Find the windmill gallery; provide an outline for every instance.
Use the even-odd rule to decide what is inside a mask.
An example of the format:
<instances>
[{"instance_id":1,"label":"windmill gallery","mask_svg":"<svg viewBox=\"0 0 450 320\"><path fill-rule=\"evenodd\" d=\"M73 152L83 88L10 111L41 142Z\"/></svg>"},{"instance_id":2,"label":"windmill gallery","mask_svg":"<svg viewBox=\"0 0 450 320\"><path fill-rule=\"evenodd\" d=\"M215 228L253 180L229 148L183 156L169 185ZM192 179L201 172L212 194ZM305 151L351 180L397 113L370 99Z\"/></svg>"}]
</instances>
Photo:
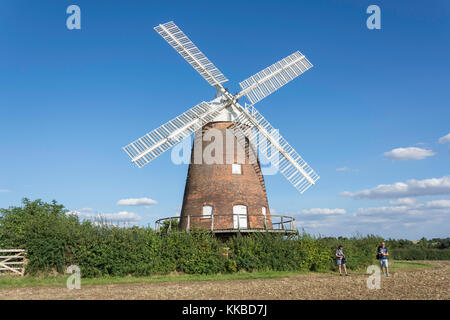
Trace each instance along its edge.
<instances>
[{"instance_id":1,"label":"windmill gallery","mask_svg":"<svg viewBox=\"0 0 450 320\"><path fill-rule=\"evenodd\" d=\"M140 168L194 134L194 144L192 149L178 228L183 230L200 229L207 229L216 234L229 235L238 232L270 232L287 233L296 231L293 217L279 216L270 213L265 184L258 155L263 155L301 194L316 183L319 177L314 171L265 118L254 108L255 104L310 69L312 65L304 55L297 51L240 83L241 91L233 96L222 84L228 80L224 75L172 21L156 26L155 30L216 90L215 98L208 102L202 102L175 118L124 147L132 162ZM245 96L251 104L241 105L238 100ZM157 224L169 220L169 218L157 220Z\"/></svg>"}]
</instances>

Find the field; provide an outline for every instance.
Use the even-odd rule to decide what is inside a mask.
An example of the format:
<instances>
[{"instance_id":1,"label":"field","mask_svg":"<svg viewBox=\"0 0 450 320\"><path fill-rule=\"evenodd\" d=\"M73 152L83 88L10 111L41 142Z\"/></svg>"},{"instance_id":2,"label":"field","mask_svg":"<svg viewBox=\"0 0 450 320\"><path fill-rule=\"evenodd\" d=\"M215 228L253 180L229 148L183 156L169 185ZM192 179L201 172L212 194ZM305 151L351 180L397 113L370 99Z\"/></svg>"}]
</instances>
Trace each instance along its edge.
<instances>
[{"instance_id":1,"label":"field","mask_svg":"<svg viewBox=\"0 0 450 320\"><path fill-rule=\"evenodd\" d=\"M0 277L0 299L390 299L450 299L450 261L428 261L414 262L392 261L391 278L381 277L381 290L370 290L365 286L368 275L361 272L352 272L349 277L340 277L335 273L322 273L306 272L302 273L286 272L268 272L213 275L206 276L200 275L178 275L143 277L104 278L82 279L81 290L68 290L65 286L65 277L61 276L53 277L35 277L27 276L22 278L5 276Z\"/></svg>"}]
</instances>

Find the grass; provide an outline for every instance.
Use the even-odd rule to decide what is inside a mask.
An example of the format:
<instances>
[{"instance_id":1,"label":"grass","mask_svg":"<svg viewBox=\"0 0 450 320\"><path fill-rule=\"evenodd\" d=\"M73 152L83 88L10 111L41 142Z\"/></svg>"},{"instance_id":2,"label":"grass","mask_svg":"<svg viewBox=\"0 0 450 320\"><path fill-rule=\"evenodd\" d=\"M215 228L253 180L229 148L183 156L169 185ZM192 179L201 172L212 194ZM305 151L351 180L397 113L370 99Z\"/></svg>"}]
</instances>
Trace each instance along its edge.
<instances>
[{"instance_id":1,"label":"grass","mask_svg":"<svg viewBox=\"0 0 450 320\"><path fill-rule=\"evenodd\" d=\"M395 261L389 261L390 265L389 266L389 271L391 272L406 271L410 271L421 270L426 269L432 267L432 265L427 263L419 262L402 261L398 261L394 260Z\"/></svg>"},{"instance_id":2,"label":"grass","mask_svg":"<svg viewBox=\"0 0 450 320\"><path fill-rule=\"evenodd\" d=\"M125 277L110 277L88 278L81 278L82 285L99 285L120 284L143 283L185 282L200 281L240 280L251 279L268 279L284 277L309 273L307 272L290 272L268 271L261 272L224 274L202 275L189 275L185 274L167 275L159 275L144 277L127 276ZM35 276L27 275L23 277L0 275L0 289L51 286L65 286L69 275L45 276Z\"/></svg>"},{"instance_id":3,"label":"grass","mask_svg":"<svg viewBox=\"0 0 450 320\"><path fill-rule=\"evenodd\" d=\"M389 260L389 271L390 273L395 272L405 272L422 270L433 267L433 265L428 263L420 262L414 262L403 260ZM364 268L360 268L362 269L352 270L348 270L352 274L366 274L366 269ZM376 265L379 266L379 262L377 261L373 263Z\"/></svg>"},{"instance_id":4,"label":"grass","mask_svg":"<svg viewBox=\"0 0 450 320\"><path fill-rule=\"evenodd\" d=\"M181 282L204 281L237 280L254 279L269 279L293 276L303 274L310 274L314 272L291 272L269 271L264 271L260 272L243 272L228 274L198 275L177 274L167 275L157 275L145 277L137 277L133 276L117 277L81 278L81 285L98 285L121 284L146 283ZM0 289L38 287L51 286L58 287L65 286L69 275L45 276L33 276L29 275L22 277L4 275L0 277ZM390 261L390 272L407 271L411 271L424 269L432 267L432 265L420 262L394 261ZM355 270L350 273L365 274L365 270ZM325 273L334 273L332 272L322 272Z\"/></svg>"}]
</instances>

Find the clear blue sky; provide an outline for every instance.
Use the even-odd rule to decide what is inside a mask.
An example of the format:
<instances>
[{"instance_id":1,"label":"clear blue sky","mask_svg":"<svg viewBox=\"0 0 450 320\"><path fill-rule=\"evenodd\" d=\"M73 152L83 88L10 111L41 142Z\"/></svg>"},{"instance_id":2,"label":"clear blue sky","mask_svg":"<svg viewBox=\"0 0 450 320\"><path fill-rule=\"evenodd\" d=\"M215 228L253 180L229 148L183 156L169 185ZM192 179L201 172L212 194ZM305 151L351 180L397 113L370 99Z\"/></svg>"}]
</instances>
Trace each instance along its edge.
<instances>
[{"instance_id":1,"label":"clear blue sky","mask_svg":"<svg viewBox=\"0 0 450 320\"><path fill-rule=\"evenodd\" d=\"M171 19L183 30L230 80L226 85L232 93L237 91L239 82L297 50L306 55L315 66L299 78L257 104L257 108L321 176L319 183L301 196L280 174L266 177L271 212L296 216L299 226L314 234L351 235L357 232L410 238L450 236L450 138L438 140L450 133L450 88L449 84L450 2L446 1L182 1L3 1L0 8L0 207L19 205L22 197L56 200L73 211L91 207L92 212L113 214L124 211L141 216L140 224L154 223L155 219L179 214L188 166L171 164L170 151L140 170L132 165L121 147L202 101L212 100L215 92L152 28ZM373 3L381 7L381 30L368 30L366 8ZM71 3L81 7L81 30L68 30L66 9ZM116 205L121 198L154 198L158 203L149 207Z\"/></svg>"}]
</instances>

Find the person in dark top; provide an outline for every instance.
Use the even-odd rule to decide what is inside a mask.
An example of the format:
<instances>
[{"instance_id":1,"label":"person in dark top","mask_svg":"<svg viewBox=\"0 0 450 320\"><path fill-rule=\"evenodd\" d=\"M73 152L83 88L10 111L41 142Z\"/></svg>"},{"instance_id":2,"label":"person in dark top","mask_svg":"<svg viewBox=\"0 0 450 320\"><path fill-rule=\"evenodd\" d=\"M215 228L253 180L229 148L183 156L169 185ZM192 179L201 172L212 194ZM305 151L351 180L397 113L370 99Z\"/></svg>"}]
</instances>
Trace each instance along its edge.
<instances>
[{"instance_id":1,"label":"person in dark top","mask_svg":"<svg viewBox=\"0 0 450 320\"><path fill-rule=\"evenodd\" d=\"M381 271L388 277L389 277L388 266L388 257L389 255L387 247L386 247L384 242L383 241L379 247L378 246L377 253L377 258L380 262ZM383 267L386 270L384 271L383 272Z\"/></svg>"},{"instance_id":2,"label":"person in dark top","mask_svg":"<svg viewBox=\"0 0 450 320\"><path fill-rule=\"evenodd\" d=\"M341 265L342 267L343 265L346 276L348 276L347 270L346 267L346 260L345 256L343 252L343 246L341 245L339 245L337 249L335 254L336 258L336 262L339 268L340 277L342 274Z\"/></svg>"}]
</instances>

